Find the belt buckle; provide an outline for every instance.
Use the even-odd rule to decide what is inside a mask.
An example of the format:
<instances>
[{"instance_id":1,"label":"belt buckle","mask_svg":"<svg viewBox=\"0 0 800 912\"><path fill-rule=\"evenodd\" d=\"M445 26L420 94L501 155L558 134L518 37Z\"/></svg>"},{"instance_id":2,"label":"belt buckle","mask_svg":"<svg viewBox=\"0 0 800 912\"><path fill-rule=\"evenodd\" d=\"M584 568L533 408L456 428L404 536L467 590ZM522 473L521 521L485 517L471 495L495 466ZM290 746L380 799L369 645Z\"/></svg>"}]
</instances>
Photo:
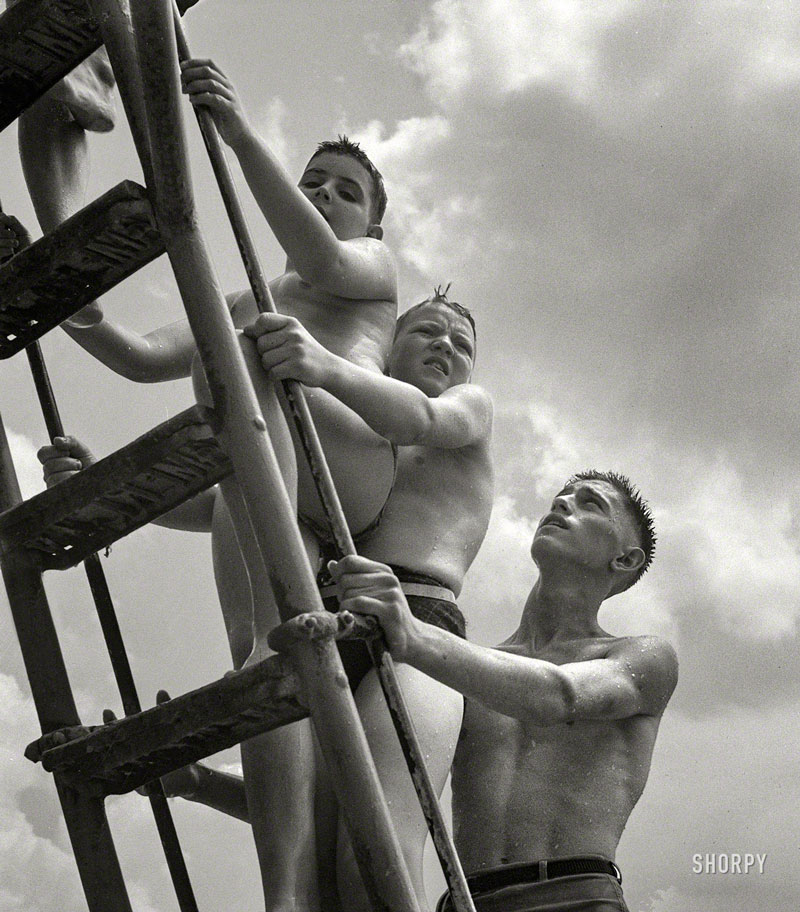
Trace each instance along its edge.
<instances>
[{"instance_id":1,"label":"belt buckle","mask_svg":"<svg viewBox=\"0 0 800 912\"><path fill-rule=\"evenodd\" d=\"M622 876L621 871L614 861L610 862L614 872L614 875L620 884L622 884Z\"/></svg>"}]
</instances>

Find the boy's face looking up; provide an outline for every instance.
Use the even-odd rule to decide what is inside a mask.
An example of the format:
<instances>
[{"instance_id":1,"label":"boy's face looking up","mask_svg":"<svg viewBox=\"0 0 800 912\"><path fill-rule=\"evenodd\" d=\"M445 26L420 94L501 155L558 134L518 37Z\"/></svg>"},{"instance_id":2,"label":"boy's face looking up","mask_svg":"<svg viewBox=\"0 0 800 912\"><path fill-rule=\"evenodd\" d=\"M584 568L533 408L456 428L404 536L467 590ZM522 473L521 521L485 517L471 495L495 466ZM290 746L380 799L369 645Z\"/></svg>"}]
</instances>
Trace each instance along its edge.
<instances>
[{"instance_id":1,"label":"boy's face looking up","mask_svg":"<svg viewBox=\"0 0 800 912\"><path fill-rule=\"evenodd\" d=\"M416 309L404 321L395 338L389 361L389 375L394 378L412 384L431 397L436 397L449 388L469 381L474 363L475 349L475 338L469 320L441 302L430 302Z\"/></svg>"},{"instance_id":2,"label":"boy's face looking up","mask_svg":"<svg viewBox=\"0 0 800 912\"><path fill-rule=\"evenodd\" d=\"M380 239L383 231L378 225L372 224L372 179L367 170L354 158L348 155L330 152L321 152L311 158L298 186L329 224L339 240L349 240L359 237L368 236Z\"/></svg>"}]
</instances>

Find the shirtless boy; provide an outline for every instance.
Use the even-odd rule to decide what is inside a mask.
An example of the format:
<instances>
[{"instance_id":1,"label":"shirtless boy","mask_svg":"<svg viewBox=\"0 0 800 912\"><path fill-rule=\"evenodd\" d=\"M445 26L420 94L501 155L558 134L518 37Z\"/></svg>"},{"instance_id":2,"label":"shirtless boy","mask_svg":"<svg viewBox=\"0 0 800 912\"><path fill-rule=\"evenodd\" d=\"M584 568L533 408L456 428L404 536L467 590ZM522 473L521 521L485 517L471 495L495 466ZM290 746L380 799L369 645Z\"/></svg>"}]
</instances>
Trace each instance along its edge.
<instances>
[{"instance_id":1,"label":"shirtless boy","mask_svg":"<svg viewBox=\"0 0 800 912\"><path fill-rule=\"evenodd\" d=\"M263 366L272 379L291 377L338 395L374 428L399 446L397 481L377 531L358 544L362 553L391 562L416 616L463 637L464 620L455 603L465 575L485 536L492 504L492 468L489 448L492 414L491 401L485 392L469 383L475 352L474 324L468 311L438 292L399 318L387 378L355 366L322 348L296 320L280 315L263 315L244 332L256 339ZM420 901L425 906L422 866L426 827L376 679L363 644L347 640L339 644L383 785L392 806L395 825ZM449 771L461 721L463 702L460 695L405 664L396 668L437 790L441 791ZM344 830L336 852L336 809L323 782L319 782L317 836L323 909L336 908L336 884L351 908L366 907L366 900ZM165 786L174 794L180 794L249 820L241 781L198 764L165 778ZM48 485L74 472L74 463L55 447L41 450ZM74 440L70 457L85 460L87 452ZM335 851L338 875L330 861ZM325 605L337 610L335 597Z\"/></svg>"},{"instance_id":2,"label":"shirtless boy","mask_svg":"<svg viewBox=\"0 0 800 912\"><path fill-rule=\"evenodd\" d=\"M535 532L531 552L540 574L527 599L518 629L495 649L480 647L415 619L391 570L362 557L346 557L332 568L346 609L379 616L393 656L465 695L465 715L453 765L454 836L478 909L515 909L527 912L572 909L600 912L626 909L613 860L621 834L646 782L659 722L677 681L677 659L670 645L654 637L614 637L600 628L596 617L603 600L634 585L650 563L655 540L649 511L626 479L613 473L588 472L574 476L557 496ZM440 912L452 908L448 897L441 898Z\"/></svg>"},{"instance_id":3,"label":"shirtless boy","mask_svg":"<svg viewBox=\"0 0 800 912\"><path fill-rule=\"evenodd\" d=\"M619 872L613 862L620 836L646 782L659 723L677 681L677 659L669 644L654 637L615 638L600 628L596 616L604 600L634 585L651 563L655 538L648 508L622 475L588 472L574 476L558 494L538 527L530 550L540 574L526 602L518 629L494 650L478 646L413 617L399 583L388 567L363 557L347 557L331 568L342 597L342 609L379 616L394 658L465 694L465 713L453 766L453 820L456 843L478 910L625 912ZM247 819L240 782L196 764L171 775L165 783L171 791ZM439 902L439 912L453 908L446 893Z\"/></svg>"},{"instance_id":4,"label":"shirtless boy","mask_svg":"<svg viewBox=\"0 0 800 912\"><path fill-rule=\"evenodd\" d=\"M380 222L386 203L381 176L358 146L344 139L318 147L297 187L249 124L232 85L210 60L193 60L183 65L183 86L193 104L209 107L224 140L234 149L255 197L287 256L286 271L270 284L279 311L298 317L321 344L367 371L381 374L390 349L396 314L396 275L392 257L381 240ZM307 722L246 742L241 751L268 909L287 909L314 903L313 848L313 743ZM230 642L236 667L250 655L254 661L269 653L265 635L279 621L264 565L250 535L233 531L248 528L234 480L221 484L223 496L202 499L210 514L216 580L226 625L231 635L241 634L240 617L248 615L247 636ZM394 474L392 446L333 396L320 389L307 397L351 529L357 534L374 520L389 495ZM63 325L79 344L113 370L144 383L193 375L199 400L209 402L187 320L141 336L106 320L95 302ZM288 487L302 517L321 527L326 522L305 462L298 462L275 389L258 364L253 343L243 337L242 347ZM60 157L69 162L71 151L77 157L71 169L54 172L34 166L38 156L46 155L52 136L44 131L40 148L30 142L24 146L36 184L30 187L32 197L79 199L74 183L82 174L80 162L87 152L74 133L58 135ZM258 312L250 290L228 297L234 323L240 327L253 321ZM266 753L282 772L280 777L269 775L264 760ZM316 539L304 533L312 565L316 558Z\"/></svg>"},{"instance_id":5,"label":"shirtless boy","mask_svg":"<svg viewBox=\"0 0 800 912\"><path fill-rule=\"evenodd\" d=\"M486 534L493 498L493 474L490 450L492 404L487 392L469 383L475 356L475 327L470 313L439 291L399 317L389 364L389 377L376 375L332 354L316 342L297 321L279 315L262 315L244 332L256 339L262 365L273 380L291 377L308 386L327 390L360 415L372 428L398 446L398 470L394 488L377 529L358 543L359 553L391 563L415 616L463 638L464 620L456 604L464 578ZM393 818L420 902L424 905L423 864L426 825L364 644L347 640L339 645L381 779L393 811ZM398 666L398 674L438 792L444 787L459 729L463 706L461 696L408 666ZM340 829L337 856L339 893L348 898L348 909L368 908L345 832ZM317 842L324 855L323 819L335 820L335 813L318 814ZM323 588L326 607L337 610L335 591Z\"/></svg>"}]
</instances>

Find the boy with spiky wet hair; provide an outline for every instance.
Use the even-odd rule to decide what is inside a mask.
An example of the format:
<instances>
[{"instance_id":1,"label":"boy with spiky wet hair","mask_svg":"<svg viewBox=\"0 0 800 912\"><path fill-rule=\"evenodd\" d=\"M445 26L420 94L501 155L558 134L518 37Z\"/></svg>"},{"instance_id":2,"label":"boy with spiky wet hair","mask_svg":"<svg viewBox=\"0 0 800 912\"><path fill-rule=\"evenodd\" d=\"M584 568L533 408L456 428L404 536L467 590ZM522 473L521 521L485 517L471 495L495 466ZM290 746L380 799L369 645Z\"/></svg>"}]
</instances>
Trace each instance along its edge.
<instances>
[{"instance_id":1,"label":"boy with spiky wet hair","mask_svg":"<svg viewBox=\"0 0 800 912\"><path fill-rule=\"evenodd\" d=\"M660 721L677 681L678 661L670 644L654 636L614 637L599 626L597 614L604 600L635 584L652 558L655 536L649 509L625 476L591 470L569 478L538 525L530 550L539 572L514 633L494 649L475 645L413 617L398 581L386 565L351 555L332 567L344 609L378 616L394 658L465 695L464 721L454 759L452 777L454 838L478 910L519 909L542 912L570 909L627 912L614 855L624 827L645 786ZM447 893L437 907L438 912L452 912L453 904Z\"/></svg>"},{"instance_id":2,"label":"boy with spiky wet hair","mask_svg":"<svg viewBox=\"0 0 800 912\"><path fill-rule=\"evenodd\" d=\"M255 339L263 368L272 380L291 378L334 395L399 449L395 485L377 528L358 542L359 553L391 565L416 617L456 636L465 636L465 621L456 603L465 576L486 534L493 501L493 470L491 452L492 403L488 393L470 382L476 351L475 322L467 308L449 299L442 287L399 317L385 377L371 373L321 347L296 320L277 315L262 315L244 331ZM426 828L369 656L361 642L343 642L339 647L384 788L394 812L395 827L422 907L426 907L423 879L423 856ZM457 693L410 667L400 665L397 670L437 790L445 785L461 721L463 701ZM340 827L335 880L350 909L367 907L348 839ZM329 578L321 581L326 608L337 610L336 591ZM326 841L325 819L317 819L318 843ZM336 835L328 830L327 843L336 845ZM326 822L335 824L336 814L329 814Z\"/></svg>"},{"instance_id":3,"label":"boy with spiky wet hair","mask_svg":"<svg viewBox=\"0 0 800 912\"><path fill-rule=\"evenodd\" d=\"M493 474L490 447L492 405L487 393L470 382L475 353L474 321L468 311L440 289L400 317L387 368L388 376L377 375L335 355L316 342L297 320L281 315L263 315L244 331L255 339L264 371L271 379L296 378L313 389L325 389L353 409L369 426L399 447L395 486L376 530L358 542L360 552L392 566L415 617L463 638L466 624L457 603L463 580L486 534L493 500ZM366 647L356 640L339 643L342 658L393 815L400 843L422 908L427 908L423 880L423 853L427 830ZM407 665L396 668L436 790L442 790L449 770L462 718L463 700L459 694ZM321 768L316 797L316 834L323 908L338 908L339 896L347 898L348 908L363 908L366 900L349 842L340 824L335 801ZM164 780L166 789L241 817L248 817L240 782L197 764ZM41 452L48 484L56 483L65 467L53 447ZM328 610L337 611L336 591L329 577L320 581ZM82 455L78 445L72 449L76 459Z\"/></svg>"},{"instance_id":4,"label":"boy with spiky wet hair","mask_svg":"<svg viewBox=\"0 0 800 912\"><path fill-rule=\"evenodd\" d=\"M650 567L654 556L657 539L652 513L649 506L638 490L625 475L611 471L588 470L574 474L566 484L571 485L585 481L600 481L609 484L620 493L638 532L644 559L637 571L618 592L624 591L636 583Z\"/></svg>"}]
</instances>

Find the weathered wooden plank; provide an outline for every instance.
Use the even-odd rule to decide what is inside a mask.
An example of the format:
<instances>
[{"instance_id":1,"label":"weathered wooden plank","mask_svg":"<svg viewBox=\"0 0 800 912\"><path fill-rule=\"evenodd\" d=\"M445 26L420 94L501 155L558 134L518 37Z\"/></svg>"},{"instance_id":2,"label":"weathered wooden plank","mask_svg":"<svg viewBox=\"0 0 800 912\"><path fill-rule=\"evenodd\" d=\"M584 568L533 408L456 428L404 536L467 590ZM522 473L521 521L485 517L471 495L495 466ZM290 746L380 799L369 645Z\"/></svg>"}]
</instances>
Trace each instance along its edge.
<instances>
[{"instance_id":1,"label":"weathered wooden plank","mask_svg":"<svg viewBox=\"0 0 800 912\"><path fill-rule=\"evenodd\" d=\"M14 256L0 270L0 358L10 357L52 329L65 319L165 251L145 189L132 181L124 181L67 220L57 229Z\"/></svg>"},{"instance_id":2,"label":"weathered wooden plank","mask_svg":"<svg viewBox=\"0 0 800 912\"><path fill-rule=\"evenodd\" d=\"M76 565L88 555L102 549L161 515L230 474L231 466L215 438L211 423L214 419L211 410L195 406L158 426L126 446L74 476L0 515L0 551L22 550L41 569L62 569Z\"/></svg>"},{"instance_id":3,"label":"weathered wooden plank","mask_svg":"<svg viewBox=\"0 0 800 912\"><path fill-rule=\"evenodd\" d=\"M61 781L71 783L77 790L105 794L122 794L184 765L196 761L262 733L306 717L308 710L301 699L299 680L284 657L272 656L258 664L230 674L210 684L138 714L91 729L73 729L66 734L71 740L54 747L52 734L31 745L25 755L32 759L40 759L45 769L58 773Z\"/></svg>"}]
</instances>

